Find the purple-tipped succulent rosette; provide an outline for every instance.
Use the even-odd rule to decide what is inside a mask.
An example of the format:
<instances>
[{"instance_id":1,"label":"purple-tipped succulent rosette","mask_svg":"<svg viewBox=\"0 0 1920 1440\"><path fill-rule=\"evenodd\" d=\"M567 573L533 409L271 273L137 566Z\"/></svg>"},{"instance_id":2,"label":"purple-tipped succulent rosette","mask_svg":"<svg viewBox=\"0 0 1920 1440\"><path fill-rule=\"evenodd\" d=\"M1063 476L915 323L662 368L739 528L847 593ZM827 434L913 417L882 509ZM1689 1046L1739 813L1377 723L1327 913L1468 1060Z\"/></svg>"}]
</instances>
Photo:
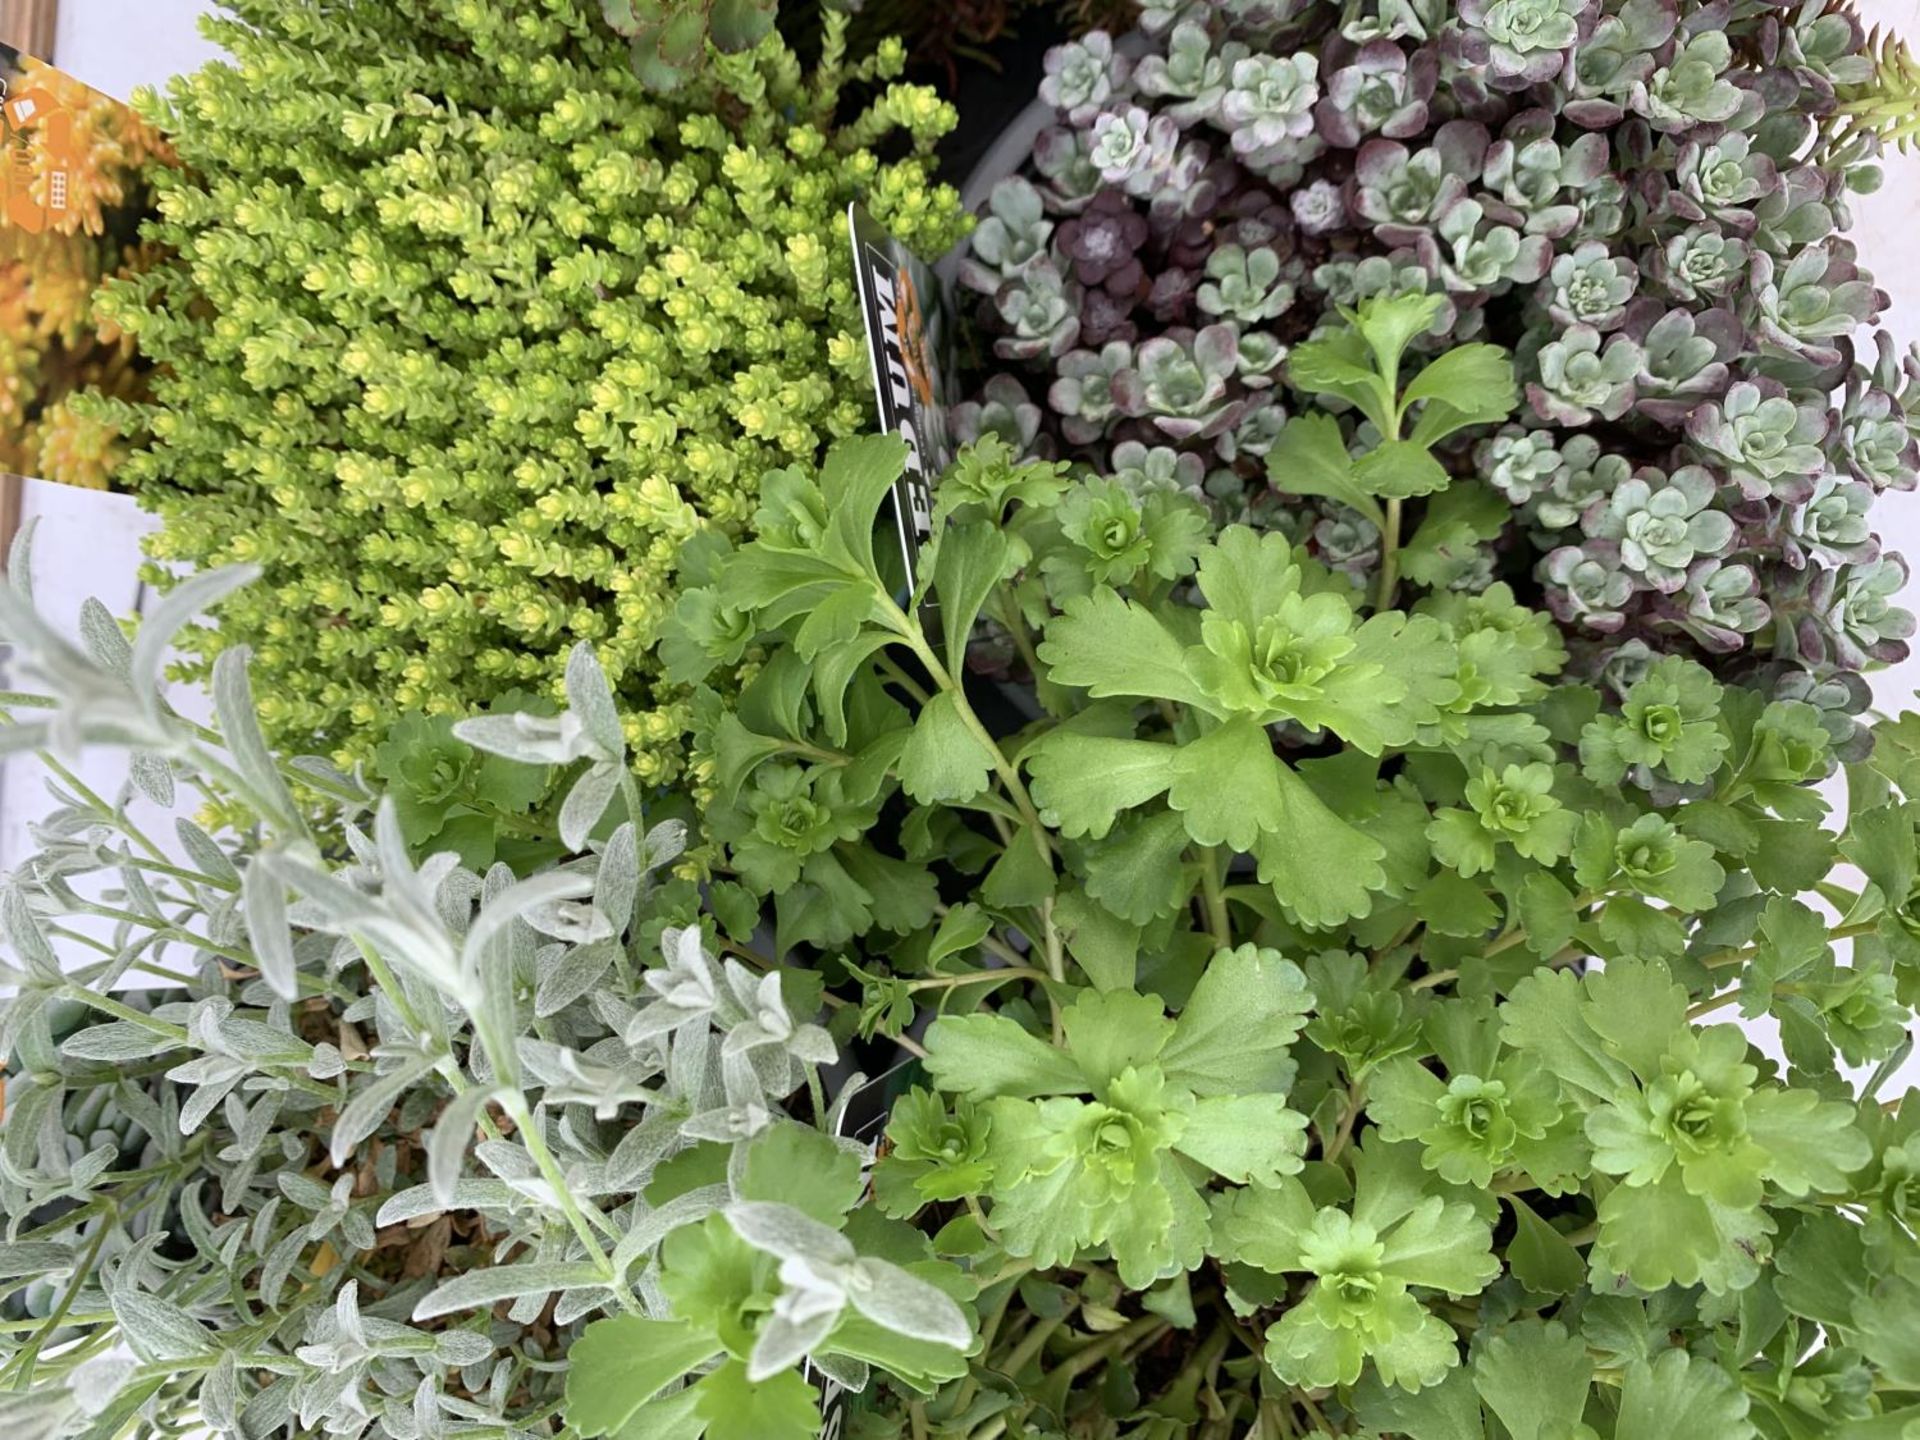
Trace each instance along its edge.
<instances>
[{"instance_id":1,"label":"purple-tipped succulent rosette","mask_svg":"<svg viewBox=\"0 0 1920 1440\"><path fill-rule=\"evenodd\" d=\"M1025 451L1084 460L1137 494L1172 486L1207 495L1223 515L1278 528L1362 583L1380 561L1379 535L1338 502L1276 495L1265 460L1288 417L1314 402L1288 383L1287 352L1366 295L1415 291L1447 298L1421 352L1477 338L1513 351L1524 398L1511 423L1462 436L1442 456L1456 475L1492 487L1513 506L1512 521L1454 584L1531 584L1564 627L1579 673L1604 677L1641 657L1680 652L1774 693L1823 694L1839 734L1866 696L1853 672L1905 654L1914 621L1895 603L1907 570L1872 533L1874 497L1913 486L1920 456L1908 410L1920 369L1882 334L1857 341L1887 303L1846 238L1849 192L1875 180L1865 146L1822 150L1813 123L1871 71L1859 23L1837 11L1661 0L1402 0L1331 7L1299 0L1153 0L1125 42L1096 31L1049 53L1041 97L1055 111L1023 170L997 186L963 272L988 340L989 370L958 418L964 435L994 430Z\"/></svg>"}]
</instances>

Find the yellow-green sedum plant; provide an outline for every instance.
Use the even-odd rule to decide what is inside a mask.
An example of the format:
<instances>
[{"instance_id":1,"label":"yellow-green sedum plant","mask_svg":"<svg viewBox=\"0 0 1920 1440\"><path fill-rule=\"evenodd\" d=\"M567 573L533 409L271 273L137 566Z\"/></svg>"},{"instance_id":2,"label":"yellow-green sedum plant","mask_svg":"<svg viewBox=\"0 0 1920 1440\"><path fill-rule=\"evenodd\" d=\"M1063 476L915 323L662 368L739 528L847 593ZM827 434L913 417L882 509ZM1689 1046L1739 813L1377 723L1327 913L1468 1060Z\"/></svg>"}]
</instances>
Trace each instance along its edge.
<instances>
[{"instance_id":1,"label":"yellow-green sedum plant","mask_svg":"<svg viewBox=\"0 0 1920 1440\"><path fill-rule=\"evenodd\" d=\"M1871 137L1878 145L1910 153L1920 132L1920 64L1902 37L1876 25L1844 79L1850 82L1836 85L1836 105L1824 124L1823 143L1829 152L1842 152L1848 143ZM1851 15L1851 7L1844 7L1844 13Z\"/></svg>"},{"instance_id":2,"label":"yellow-green sedum plant","mask_svg":"<svg viewBox=\"0 0 1920 1440\"><path fill-rule=\"evenodd\" d=\"M179 256L154 274L113 287L105 308L164 370L156 404L123 420L150 437L125 474L164 525L149 547L157 567L259 564L266 579L186 642L201 672L224 644L250 644L265 726L275 740L364 758L402 712L463 713L514 687L559 691L569 649L590 641L621 697L641 779L666 779L678 768L689 712L661 683L652 652L673 598L681 548L700 531L742 532L765 469L813 461L825 443L868 425L873 404L844 235L846 205L856 198L922 253L940 253L963 228L956 195L931 181L928 153L956 116L927 89L897 84L901 47L847 62L843 17L829 15L822 64L809 74L777 38L713 62L671 99L648 93L592 0L503 6L483 0L300 4L235 0L208 31L234 54L145 103L177 145L185 170L159 177L163 220L152 232ZM843 85L875 95L867 109L840 115Z\"/></svg>"}]
</instances>

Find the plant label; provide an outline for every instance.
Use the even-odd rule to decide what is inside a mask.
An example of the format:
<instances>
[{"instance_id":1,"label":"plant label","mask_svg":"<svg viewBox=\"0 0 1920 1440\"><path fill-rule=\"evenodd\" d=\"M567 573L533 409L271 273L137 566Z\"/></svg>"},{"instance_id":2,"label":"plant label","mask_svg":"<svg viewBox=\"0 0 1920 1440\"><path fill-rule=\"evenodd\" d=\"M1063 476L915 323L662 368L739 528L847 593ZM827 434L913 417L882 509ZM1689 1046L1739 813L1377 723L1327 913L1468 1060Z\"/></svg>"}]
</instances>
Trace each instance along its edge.
<instances>
[{"instance_id":1,"label":"plant label","mask_svg":"<svg viewBox=\"0 0 1920 1440\"><path fill-rule=\"evenodd\" d=\"M62 99L60 83L66 78L39 61L0 44L0 225L34 236L63 230L62 222L69 210L72 181L81 159L75 143L73 110Z\"/></svg>"},{"instance_id":2,"label":"plant label","mask_svg":"<svg viewBox=\"0 0 1920 1440\"><path fill-rule=\"evenodd\" d=\"M943 290L936 274L878 222L857 202L848 208L856 277L864 316L882 430L899 436L909 449L906 469L892 496L893 535L882 553L898 556L899 574L892 577L905 597L920 585L920 551L931 535L933 482L953 463L955 449L949 428L951 331Z\"/></svg>"}]
</instances>

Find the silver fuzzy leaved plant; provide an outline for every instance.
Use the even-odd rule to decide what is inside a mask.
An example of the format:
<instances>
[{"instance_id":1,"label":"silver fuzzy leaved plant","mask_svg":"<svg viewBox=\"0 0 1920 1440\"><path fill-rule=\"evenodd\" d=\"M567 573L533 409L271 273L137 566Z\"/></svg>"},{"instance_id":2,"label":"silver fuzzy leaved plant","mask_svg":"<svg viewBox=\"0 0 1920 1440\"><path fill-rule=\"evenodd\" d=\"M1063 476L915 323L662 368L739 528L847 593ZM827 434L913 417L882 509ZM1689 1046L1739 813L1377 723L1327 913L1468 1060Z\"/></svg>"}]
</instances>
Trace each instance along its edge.
<instances>
[{"instance_id":1,"label":"silver fuzzy leaved plant","mask_svg":"<svg viewBox=\"0 0 1920 1440\"><path fill-rule=\"evenodd\" d=\"M670 1313L660 1250L681 1229L765 1214L744 1159L756 1140L799 1131L858 1172L860 1146L833 1138L860 1080L836 1069L837 1047L783 973L740 944L717 956L695 886L665 873L686 843L679 821L643 828L615 705L589 648L575 652L560 717L490 717L461 727L470 742L518 760L579 770L557 820L568 855L535 874L465 871L452 854L410 857L391 804L321 761L276 759L257 728L244 649L226 652L214 673L216 728L192 724L161 698L161 670L178 629L253 576L246 568L207 573L174 589L129 639L97 601L84 607L77 646L34 611L23 544L0 591L0 635L13 651L0 752L42 754L57 807L33 832L38 849L0 884L0 1053L8 1057L0 1174L0 1435L19 1440L114 1434L524 1440L562 1435L567 1350L602 1315L658 1322ZM858 1302L960 1344L968 1327L954 1302L902 1279L894 1303ZM183 818L162 834L144 816L191 793L245 806L255 824L214 834ZM81 783L73 759L100 746L128 754L127 783L111 797ZM865 1292L895 1269L837 1242L830 1277ZM822 1274L776 1277L769 1261L765 1310L792 1315ZM716 1367L694 1356L669 1390ZM800 1337L824 1353L829 1326ZM774 1358L801 1356L788 1333Z\"/></svg>"}]
</instances>

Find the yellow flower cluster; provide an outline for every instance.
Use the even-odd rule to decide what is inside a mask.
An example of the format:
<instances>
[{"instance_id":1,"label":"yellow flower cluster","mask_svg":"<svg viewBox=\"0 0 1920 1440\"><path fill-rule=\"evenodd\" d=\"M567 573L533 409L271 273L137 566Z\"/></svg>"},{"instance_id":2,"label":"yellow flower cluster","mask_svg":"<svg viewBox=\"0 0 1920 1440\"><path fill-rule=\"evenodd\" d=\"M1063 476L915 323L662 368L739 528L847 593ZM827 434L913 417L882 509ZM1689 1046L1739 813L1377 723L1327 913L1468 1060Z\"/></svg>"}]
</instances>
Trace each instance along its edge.
<instances>
[{"instance_id":1,"label":"yellow flower cluster","mask_svg":"<svg viewBox=\"0 0 1920 1440\"><path fill-rule=\"evenodd\" d=\"M131 343L115 326L97 319L93 298L104 277L136 275L153 261L152 251L132 243L132 232L149 197L143 167L170 158L161 135L126 109L37 60L27 60L17 87L47 92L73 119L72 146L65 154L66 202L42 235L28 235L0 221L0 469L92 488L106 488L126 449L117 430L87 398L98 394L131 400L143 396L142 367L135 364ZM27 193L44 198L51 181L51 158L38 132L29 129L22 154L32 174Z\"/></svg>"},{"instance_id":2,"label":"yellow flower cluster","mask_svg":"<svg viewBox=\"0 0 1920 1440\"><path fill-rule=\"evenodd\" d=\"M156 405L124 416L149 437L127 468L144 503L164 519L150 552L163 566L259 562L266 580L223 607L219 627L191 638L200 670L222 644L250 644L264 721L280 743L362 759L401 713L467 711L509 686L557 691L569 647L591 639L630 716L644 778L666 781L681 769L690 698L665 688L654 653L687 539L712 528L736 537L750 525L765 470L815 459L831 440L873 423L844 213L857 198L923 253L942 253L965 229L956 194L931 180L931 146L956 117L927 91L898 83L899 47L855 65L836 52L845 17L829 23L829 61L810 76L774 36L753 53L719 57L699 81L666 98L645 91L591 0L508 7L476 0L411 0L350 10L245 0L215 30L234 57L143 101L177 146L185 168L159 176L162 239L179 258L155 277L113 286L105 305L162 371ZM845 83L878 95L868 110L835 123ZM886 139L903 158L883 162L870 147Z\"/></svg>"}]
</instances>

